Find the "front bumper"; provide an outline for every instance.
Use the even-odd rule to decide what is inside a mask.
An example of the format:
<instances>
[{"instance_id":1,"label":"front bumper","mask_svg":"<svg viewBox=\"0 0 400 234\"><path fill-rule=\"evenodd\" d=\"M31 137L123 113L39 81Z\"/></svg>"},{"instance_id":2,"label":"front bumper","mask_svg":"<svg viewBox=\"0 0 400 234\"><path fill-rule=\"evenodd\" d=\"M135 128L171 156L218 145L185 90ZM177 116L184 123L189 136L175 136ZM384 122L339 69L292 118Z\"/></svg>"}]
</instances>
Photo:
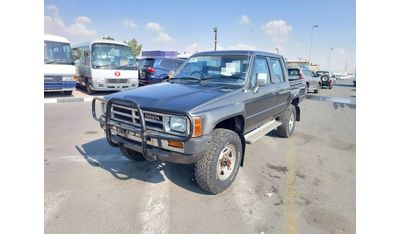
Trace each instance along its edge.
<instances>
[{"instance_id":1,"label":"front bumper","mask_svg":"<svg viewBox=\"0 0 400 234\"><path fill-rule=\"evenodd\" d=\"M76 84L76 82L74 81L65 81L61 82L44 82L44 90L45 92L58 91L71 91L75 90Z\"/></svg>"},{"instance_id":2,"label":"front bumper","mask_svg":"<svg viewBox=\"0 0 400 234\"><path fill-rule=\"evenodd\" d=\"M114 121L110 118L111 104L115 102L120 104L121 102L125 105L127 104L127 100L111 99L107 102L106 114L99 117L96 116L95 103L96 101L105 101L100 98L95 98L92 103L92 114L95 120L99 121L101 126L105 131L107 140L110 145L116 147L125 147L140 153L149 161L160 160L178 163L187 164L196 162L201 159L203 155L202 153L207 150L211 141L211 136L207 135L195 138L176 136L171 135L146 129L146 125L142 109L133 101L129 101L128 104L132 107L138 110L140 118L140 128L135 127ZM169 140L181 142L183 143L183 148L175 148L167 144ZM192 132L191 130L189 135L190 137Z\"/></svg>"},{"instance_id":3,"label":"front bumper","mask_svg":"<svg viewBox=\"0 0 400 234\"><path fill-rule=\"evenodd\" d=\"M114 83L116 84L110 83L92 83L91 86L92 90L97 91L113 91L126 90L136 88L138 87L138 83Z\"/></svg>"}]
</instances>

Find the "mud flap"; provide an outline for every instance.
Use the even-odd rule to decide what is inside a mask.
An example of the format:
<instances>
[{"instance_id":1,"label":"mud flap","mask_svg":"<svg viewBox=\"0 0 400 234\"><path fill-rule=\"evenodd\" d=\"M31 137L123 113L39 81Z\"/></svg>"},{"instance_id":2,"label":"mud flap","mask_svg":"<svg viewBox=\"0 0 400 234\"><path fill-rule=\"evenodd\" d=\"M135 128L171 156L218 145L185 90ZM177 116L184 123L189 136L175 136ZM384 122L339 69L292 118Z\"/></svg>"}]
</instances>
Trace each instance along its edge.
<instances>
[{"instance_id":1,"label":"mud flap","mask_svg":"<svg viewBox=\"0 0 400 234\"><path fill-rule=\"evenodd\" d=\"M300 107L296 105L295 104L296 114L296 121L300 121Z\"/></svg>"}]
</instances>

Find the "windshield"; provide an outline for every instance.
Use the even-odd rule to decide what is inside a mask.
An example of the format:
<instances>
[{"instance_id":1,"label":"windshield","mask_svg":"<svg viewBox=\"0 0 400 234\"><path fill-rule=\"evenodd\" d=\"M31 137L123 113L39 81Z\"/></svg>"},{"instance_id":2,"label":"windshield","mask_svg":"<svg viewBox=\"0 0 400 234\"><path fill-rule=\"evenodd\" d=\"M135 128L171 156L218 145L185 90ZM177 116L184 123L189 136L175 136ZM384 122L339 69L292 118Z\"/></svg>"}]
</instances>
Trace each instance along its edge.
<instances>
[{"instance_id":1,"label":"windshield","mask_svg":"<svg viewBox=\"0 0 400 234\"><path fill-rule=\"evenodd\" d=\"M67 43L58 42L50 41L44 41L44 63L47 64L72 64L73 60L72 59L72 55L70 47L71 46Z\"/></svg>"},{"instance_id":2,"label":"windshield","mask_svg":"<svg viewBox=\"0 0 400 234\"><path fill-rule=\"evenodd\" d=\"M92 45L92 67L95 69L115 69L128 70L132 70L136 69L136 61L133 55L132 51L130 47L121 45L104 43L97 43Z\"/></svg>"},{"instance_id":3,"label":"windshield","mask_svg":"<svg viewBox=\"0 0 400 234\"><path fill-rule=\"evenodd\" d=\"M245 81L249 63L250 56L244 55L208 55L204 56L200 55L191 57L187 62L182 65L173 78L175 79L184 78L195 78L203 80L207 80L215 82L242 83Z\"/></svg>"},{"instance_id":4,"label":"windshield","mask_svg":"<svg viewBox=\"0 0 400 234\"><path fill-rule=\"evenodd\" d=\"M148 67L152 67L154 65L155 59L149 58L145 59L144 58L143 65L143 66Z\"/></svg>"}]
</instances>

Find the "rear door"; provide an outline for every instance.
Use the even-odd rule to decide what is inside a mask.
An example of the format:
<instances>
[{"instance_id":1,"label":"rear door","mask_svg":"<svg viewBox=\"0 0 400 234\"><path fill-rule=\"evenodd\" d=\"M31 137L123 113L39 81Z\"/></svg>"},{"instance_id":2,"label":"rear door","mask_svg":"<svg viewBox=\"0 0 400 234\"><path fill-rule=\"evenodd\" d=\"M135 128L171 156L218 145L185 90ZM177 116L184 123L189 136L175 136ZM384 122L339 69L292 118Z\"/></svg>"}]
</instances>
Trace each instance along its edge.
<instances>
[{"instance_id":1,"label":"rear door","mask_svg":"<svg viewBox=\"0 0 400 234\"><path fill-rule=\"evenodd\" d=\"M251 130L259 126L264 122L272 118L274 110L275 105L274 100L275 91L273 85L271 85L270 75L268 63L266 57L256 56L252 70L252 74L250 84L250 90L247 94L248 96L245 101L246 121L246 132ZM266 73L268 77L266 86L257 86L256 79L257 73Z\"/></svg>"},{"instance_id":2,"label":"rear door","mask_svg":"<svg viewBox=\"0 0 400 234\"><path fill-rule=\"evenodd\" d=\"M304 69L303 71L305 76L307 77L305 78L309 81L310 87L310 89L316 89L318 84L318 79L316 79L313 75L312 71L308 69Z\"/></svg>"},{"instance_id":3,"label":"rear door","mask_svg":"<svg viewBox=\"0 0 400 234\"><path fill-rule=\"evenodd\" d=\"M84 54L84 59L85 57L84 61L83 78L86 86L87 85L89 84L86 84L86 79L87 77L90 83L92 77L91 76L91 64L90 55L89 51L85 51Z\"/></svg>"},{"instance_id":4,"label":"rear door","mask_svg":"<svg viewBox=\"0 0 400 234\"><path fill-rule=\"evenodd\" d=\"M275 108L272 114L275 116L283 112L287 107L290 102L291 95L290 86L287 80L286 73L285 74L286 69L282 59L275 57L268 57L268 61L271 74L271 85L275 91L274 100L274 104Z\"/></svg>"}]
</instances>

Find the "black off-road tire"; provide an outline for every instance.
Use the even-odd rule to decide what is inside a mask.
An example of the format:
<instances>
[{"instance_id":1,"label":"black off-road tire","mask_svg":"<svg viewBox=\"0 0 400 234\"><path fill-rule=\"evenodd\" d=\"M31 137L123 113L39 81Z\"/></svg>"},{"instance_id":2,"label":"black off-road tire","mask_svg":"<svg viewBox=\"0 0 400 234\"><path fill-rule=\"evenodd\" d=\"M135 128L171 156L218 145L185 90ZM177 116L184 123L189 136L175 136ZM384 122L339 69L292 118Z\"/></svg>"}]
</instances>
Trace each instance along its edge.
<instances>
[{"instance_id":1,"label":"black off-road tire","mask_svg":"<svg viewBox=\"0 0 400 234\"><path fill-rule=\"evenodd\" d=\"M64 95L71 96L73 91L71 90L69 91L63 91Z\"/></svg>"},{"instance_id":2,"label":"black off-road tire","mask_svg":"<svg viewBox=\"0 0 400 234\"><path fill-rule=\"evenodd\" d=\"M277 132L280 137L287 138L291 135L293 134L295 128L296 118L296 111L295 106L291 104L287 110L283 113L281 115L278 119L278 121L282 122L282 126L281 124L277 129ZM291 118L291 114L292 116L292 126L290 126Z\"/></svg>"},{"instance_id":3,"label":"black off-road tire","mask_svg":"<svg viewBox=\"0 0 400 234\"><path fill-rule=\"evenodd\" d=\"M120 147L120 150L123 155L129 159L133 161L144 161L145 159L142 153L137 152L126 148L124 147Z\"/></svg>"},{"instance_id":4,"label":"black off-road tire","mask_svg":"<svg viewBox=\"0 0 400 234\"><path fill-rule=\"evenodd\" d=\"M90 83L88 79L86 79L85 82L85 86L87 94L92 95L90 94L94 94L94 89L93 91L90 85Z\"/></svg>"},{"instance_id":5,"label":"black off-road tire","mask_svg":"<svg viewBox=\"0 0 400 234\"><path fill-rule=\"evenodd\" d=\"M242 144L241 140L239 136L236 132L226 129L218 128L213 131L212 140L210 146L206 152L204 152L203 158L195 164L195 178L198 185L203 189L211 193L216 194L220 193L227 189L233 182L238 172L239 168L242 158ZM228 178L221 180L218 178L217 171L218 159L222 150L231 143L233 145L236 151L236 156L232 171Z\"/></svg>"}]
</instances>

